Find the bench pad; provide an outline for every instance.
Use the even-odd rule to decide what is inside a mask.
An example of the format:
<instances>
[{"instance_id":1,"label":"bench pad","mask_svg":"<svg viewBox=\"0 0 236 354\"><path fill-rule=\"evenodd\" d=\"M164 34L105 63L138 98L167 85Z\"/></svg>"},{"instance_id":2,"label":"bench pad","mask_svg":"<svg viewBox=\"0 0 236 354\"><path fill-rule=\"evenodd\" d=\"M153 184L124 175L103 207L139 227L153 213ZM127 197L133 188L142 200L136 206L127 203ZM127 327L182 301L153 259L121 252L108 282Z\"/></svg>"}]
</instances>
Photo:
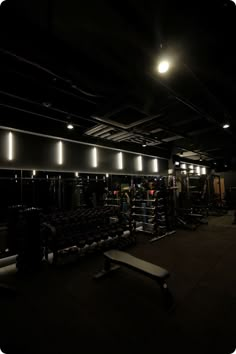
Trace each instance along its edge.
<instances>
[{"instance_id":1,"label":"bench pad","mask_svg":"<svg viewBox=\"0 0 236 354\"><path fill-rule=\"evenodd\" d=\"M134 270L138 271L154 279L159 279L163 280L169 277L169 273L167 270L156 265L151 263L135 257L125 252L120 251L116 250L110 250L104 253L105 258L109 259L110 261L121 265L125 265L130 268Z\"/></svg>"}]
</instances>

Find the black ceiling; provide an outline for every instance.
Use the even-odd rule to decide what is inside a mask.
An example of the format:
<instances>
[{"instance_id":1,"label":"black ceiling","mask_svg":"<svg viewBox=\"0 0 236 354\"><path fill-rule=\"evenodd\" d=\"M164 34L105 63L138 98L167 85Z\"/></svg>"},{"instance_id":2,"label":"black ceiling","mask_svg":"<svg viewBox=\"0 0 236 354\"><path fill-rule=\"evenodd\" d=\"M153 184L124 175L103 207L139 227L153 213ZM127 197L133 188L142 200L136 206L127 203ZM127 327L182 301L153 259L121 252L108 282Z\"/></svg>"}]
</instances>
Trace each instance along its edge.
<instances>
[{"instance_id":1,"label":"black ceiling","mask_svg":"<svg viewBox=\"0 0 236 354\"><path fill-rule=\"evenodd\" d=\"M235 139L236 125L235 119L236 107L236 69L235 64L236 6L231 0L197 1L147 1L127 0L123 2L107 0L91 1L65 0L5 0L0 7L0 125L4 125L54 135L129 149L169 157L171 153L177 153L192 159L202 158L209 161L221 160L229 166L236 157ZM170 58L172 65L168 75L160 76L155 69L156 63L163 56ZM66 124L70 119L76 126L72 132L66 129ZM221 126L226 122L230 122L230 128L224 131ZM145 140L147 148L141 147Z\"/></svg>"}]
</instances>

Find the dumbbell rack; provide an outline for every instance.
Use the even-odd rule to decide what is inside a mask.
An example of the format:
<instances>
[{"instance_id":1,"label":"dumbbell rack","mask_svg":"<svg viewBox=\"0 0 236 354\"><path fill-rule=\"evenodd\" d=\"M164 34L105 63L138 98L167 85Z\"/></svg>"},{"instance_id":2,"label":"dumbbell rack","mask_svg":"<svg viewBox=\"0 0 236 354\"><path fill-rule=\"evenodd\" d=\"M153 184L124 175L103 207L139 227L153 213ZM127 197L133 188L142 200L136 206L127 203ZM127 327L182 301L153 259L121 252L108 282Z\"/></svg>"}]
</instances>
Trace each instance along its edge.
<instances>
[{"instance_id":1,"label":"dumbbell rack","mask_svg":"<svg viewBox=\"0 0 236 354\"><path fill-rule=\"evenodd\" d=\"M105 201L104 205L107 206L120 208L120 198L113 198L108 197L104 199L106 200Z\"/></svg>"},{"instance_id":2,"label":"dumbbell rack","mask_svg":"<svg viewBox=\"0 0 236 354\"><path fill-rule=\"evenodd\" d=\"M105 200L105 206L116 207L119 211L118 213L119 217L117 221L123 226L125 230L129 230L129 236L127 237L121 237L119 241L119 244L117 248L122 249L126 246L131 244L136 243L135 224L131 219L130 216L130 211L124 212L122 208L121 198L117 197L115 198L107 197Z\"/></svg>"},{"instance_id":3,"label":"dumbbell rack","mask_svg":"<svg viewBox=\"0 0 236 354\"><path fill-rule=\"evenodd\" d=\"M134 222L136 227L136 231L140 231L151 234L151 235L155 234L156 208L156 199L154 198L149 198L149 195L147 191L147 197L146 199L138 198L135 197L131 199L130 215L130 219Z\"/></svg>"},{"instance_id":4,"label":"dumbbell rack","mask_svg":"<svg viewBox=\"0 0 236 354\"><path fill-rule=\"evenodd\" d=\"M156 226L154 237L149 241L152 243L161 239L167 236L174 234L176 231L171 229L169 214L169 209L170 205L169 200L169 189L162 185L162 189L156 193L156 222L155 226Z\"/></svg>"},{"instance_id":5,"label":"dumbbell rack","mask_svg":"<svg viewBox=\"0 0 236 354\"><path fill-rule=\"evenodd\" d=\"M173 231L168 231L167 219L166 210L166 200L161 195L161 191L156 191L154 196L151 200L147 191L147 199L132 198L131 203L131 208L130 217L135 223L136 227L136 231L144 232L153 235L149 242L154 242L164 237L173 233Z\"/></svg>"},{"instance_id":6,"label":"dumbbell rack","mask_svg":"<svg viewBox=\"0 0 236 354\"><path fill-rule=\"evenodd\" d=\"M131 233L123 227L119 222L119 212L116 208L105 207L101 208L85 209L81 208L76 211L64 213L54 216L49 220L44 223L45 231L45 237L48 241L47 252L53 251L53 263L60 264L67 263L68 256L73 261L77 260L80 256L84 256L98 251L116 247L121 239L123 240Z\"/></svg>"}]
</instances>

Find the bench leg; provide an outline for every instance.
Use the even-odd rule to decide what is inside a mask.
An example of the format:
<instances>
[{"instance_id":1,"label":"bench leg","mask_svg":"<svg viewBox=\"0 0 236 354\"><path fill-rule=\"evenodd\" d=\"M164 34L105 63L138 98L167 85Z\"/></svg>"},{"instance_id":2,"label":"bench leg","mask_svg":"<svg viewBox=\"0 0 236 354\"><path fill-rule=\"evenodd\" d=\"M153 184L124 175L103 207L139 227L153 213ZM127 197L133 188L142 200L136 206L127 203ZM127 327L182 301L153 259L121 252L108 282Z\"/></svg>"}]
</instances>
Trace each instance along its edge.
<instances>
[{"instance_id":1,"label":"bench leg","mask_svg":"<svg viewBox=\"0 0 236 354\"><path fill-rule=\"evenodd\" d=\"M107 258L105 258L104 265L104 269L99 272L95 274L93 278L96 279L98 279L110 273L115 270L119 269L121 267L118 265L112 265L112 262Z\"/></svg>"},{"instance_id":2,"label":"bench leg","mask_svg":"<svg viewBox=\"0 0 236 354\"><path fill-rule=\"evenodd\" d=\"M105 272L109 272L111 269L111 261L107 258L105 258L104 265L104 270Z\"/></svg>"},{"instance_id":3,"label":"bench leg","mask_svg":"<svg viewBox=\"0 0 236 354\"><path fill-rule=\"evenodd\" d=\"M160 286L163 296L164 301L164 305L167 310L171 310L173 308L174 304L173 296L172 295L168 287L167 283L160 281L158 281L158 285Z\"/></svg>"}]
</instances>

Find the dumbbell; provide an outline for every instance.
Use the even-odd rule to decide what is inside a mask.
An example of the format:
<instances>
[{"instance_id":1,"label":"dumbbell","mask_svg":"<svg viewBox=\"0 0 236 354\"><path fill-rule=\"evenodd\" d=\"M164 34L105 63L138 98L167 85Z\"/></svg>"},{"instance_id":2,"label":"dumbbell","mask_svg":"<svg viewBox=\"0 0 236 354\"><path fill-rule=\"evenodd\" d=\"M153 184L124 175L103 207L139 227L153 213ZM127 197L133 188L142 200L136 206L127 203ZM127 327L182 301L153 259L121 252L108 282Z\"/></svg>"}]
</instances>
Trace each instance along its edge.
<instances>
[{"instance_id":1,"label":"dumbbell","mask_svg":"<svg viewBox=\"0 0 236 354\"><path fill-rule=\"evenodd\" d=\"M89 246L88 244L84 244L86 245L82 248L81 249L81 254L80 252L81 256L84 256L87 252L88 254Z\"/></svg>"}]
</instances>

